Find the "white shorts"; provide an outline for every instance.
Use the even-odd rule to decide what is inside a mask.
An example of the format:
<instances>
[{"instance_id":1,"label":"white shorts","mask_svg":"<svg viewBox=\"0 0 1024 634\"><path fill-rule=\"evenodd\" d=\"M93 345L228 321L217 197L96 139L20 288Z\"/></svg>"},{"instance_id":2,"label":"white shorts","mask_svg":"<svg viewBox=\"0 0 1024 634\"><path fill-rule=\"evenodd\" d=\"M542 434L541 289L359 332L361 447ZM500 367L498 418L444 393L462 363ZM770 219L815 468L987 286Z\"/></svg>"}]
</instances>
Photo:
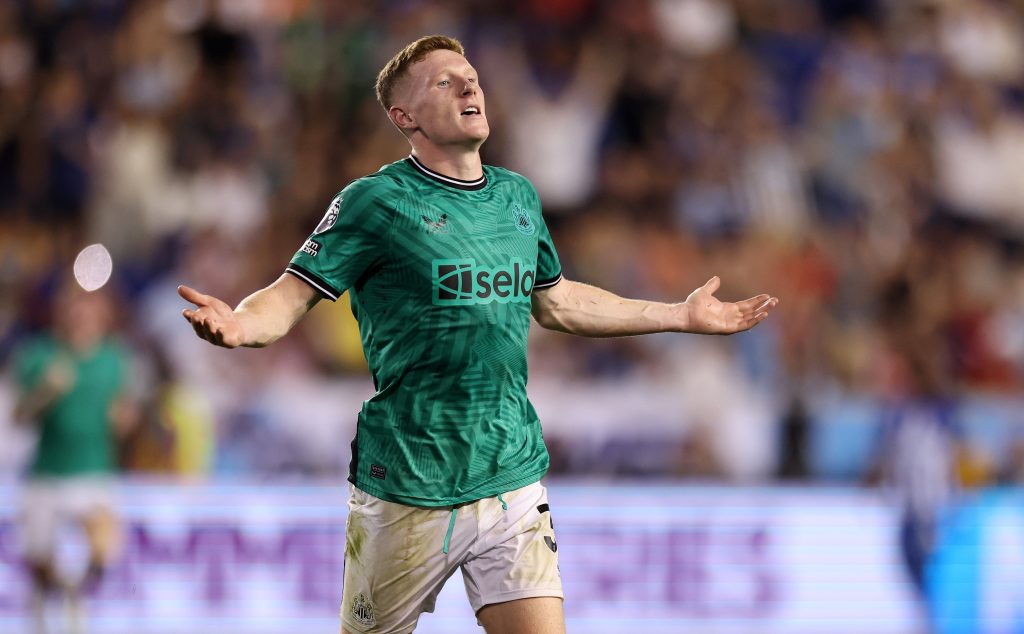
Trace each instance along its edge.
<instances>
[{"instance_id":1,"label":"white shorts","mask_svg":"<svg viewBox=\"0 0 1024 634\"><path fill-rule=\"evenodd\" d=\"M70 522L80 522L93 513L100 511L114 512L115 501L110 478L101 477L85 477L41 479L28 480L23 488L21 544L24 554L30 562L43 562L49 560L55 552L58 529L64 524Z\"/></svg>"},{"instance_id":2,"label":"white shorts","mask_svg":"<svg viewBox=\"0 0 1024 634\"><path fill-rule=\"evenodd\" d=\"M452 507L428 508L410 506L383 501L351 485L346 535L344 583L341 618L346 631L379 634L412 633L422 612L432 612L442 586L458 567L462 570L467 594L474 612L490 604L535 597L563 597L555 538L545 487L538 482L508 493Z\"/></svg>"}]
</instances>

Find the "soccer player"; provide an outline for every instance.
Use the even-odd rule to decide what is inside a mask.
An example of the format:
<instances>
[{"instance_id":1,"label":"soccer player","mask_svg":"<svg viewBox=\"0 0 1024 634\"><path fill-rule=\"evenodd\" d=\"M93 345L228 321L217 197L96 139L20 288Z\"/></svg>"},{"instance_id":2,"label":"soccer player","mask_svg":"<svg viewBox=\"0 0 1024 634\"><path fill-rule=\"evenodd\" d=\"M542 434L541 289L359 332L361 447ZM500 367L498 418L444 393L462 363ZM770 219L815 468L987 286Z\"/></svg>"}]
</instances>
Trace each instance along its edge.
<instances>
[{"instance_id":1,"label":"soccer player","mask_svg":"<svg viewBox=\"0 0 1024 634\"><path fill-rule=\"evenodd\" d=\"M266 346L285 334L322 297L334 300L349 290L376 392L362 407L353 444L341 632L412 632L421 613L431 611L442 584L460 567L472 607L487 633L544 634L565 631L557 549L545 488L538 482L549 467L538 418L526 395L526 346L531 314L543 327L596 338L671 331L722 334L745 331L765 319L778 300L765 294L732 304L713 297L720 281L714 277L681 303L670 304L624 299L600 289L564 279L535 189L521 175L482 163L479 150L489 133L484 92L458 40L432 35L409 44L385 65L377 79L376 94L387 115L412 146L411 155L351 183L333 199L323 219L277 281L244 299L234 310L222 301L183 286L179 294L197 307L182 312L199 336L219 346Z\"/></svg>"},{"instance_id":2,"label":"soccer player","mask_svg":"<svg viewBox=\"0 0 1024 634\"><path fill-rule=\"evenodd\" d=\"M80 592L97 582L116 554L119 540L119 525L109 484L115 469L115 443L132 425L133 410L124 394L128 360L128 352L108 338L112 309L108 297L99 291L90 293L69 285L56 299L53 331L27 341L15 355L15 376L21 390L15 414L19 420L36 423L40 434L24 491L23 526L25 554L33 583L32 607L38 633L45 631L45 604L47 596L58 591L67 593L71 632L83 631ZM69 521L83 528L89 551L88 569L83 579L71 580L60 576L54 562L58 529Z\"/></svg>"}]
</instances>

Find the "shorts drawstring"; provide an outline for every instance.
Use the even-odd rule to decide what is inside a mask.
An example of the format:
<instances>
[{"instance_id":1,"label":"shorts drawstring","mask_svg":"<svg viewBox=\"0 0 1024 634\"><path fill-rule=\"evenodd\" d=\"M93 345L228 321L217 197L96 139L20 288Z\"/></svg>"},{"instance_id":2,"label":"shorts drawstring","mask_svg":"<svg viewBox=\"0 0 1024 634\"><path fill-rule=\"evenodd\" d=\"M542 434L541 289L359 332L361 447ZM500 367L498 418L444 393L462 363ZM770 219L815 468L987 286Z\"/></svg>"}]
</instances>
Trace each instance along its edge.
<instances>
[{"instance_id":1,"label":"shorts drawstring","mask_svg":"<svg viewBox=\"0 0 1024 634\"><path fill-rule=\"evenodd\" d=\"M443 549L443 554L448 554L449 550L449 543L453 532L457 514L457 507L453 507L451 511L450 523L444 540Z\"/></svg>"},{"instance_id":2,"label":"shorts drawstring","mask_svg":"<svg viewBox=\"0 0 1024 634\"><path fill-rule=\"evenodd\" d=\"M457 514L457 507L452 507L449 525L445 537L442 551L444 555L449 553L449 546L451 537L453 533ZM501 493L496 496L505 512L508 510L508 506Z\"/></svg>"}]
</instances>

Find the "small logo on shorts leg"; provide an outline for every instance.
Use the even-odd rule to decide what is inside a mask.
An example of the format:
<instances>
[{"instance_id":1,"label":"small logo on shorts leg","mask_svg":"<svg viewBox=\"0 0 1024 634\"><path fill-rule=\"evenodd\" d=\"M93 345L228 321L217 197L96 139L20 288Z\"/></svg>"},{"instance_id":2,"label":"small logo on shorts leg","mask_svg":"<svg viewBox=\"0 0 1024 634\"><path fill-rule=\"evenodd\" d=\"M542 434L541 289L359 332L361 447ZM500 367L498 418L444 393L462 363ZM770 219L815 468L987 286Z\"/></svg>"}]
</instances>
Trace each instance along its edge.
<instances>
[{"instance_id":1,"label":"small logo on shorts leg","mask_svg":"<svg viewBox=\"0 0 1024 634\"><path fill-rule=\"evenodd\" d=\"M376 625L375 614L375 610L372 602L365 594L359 593L353 598L351 609L351 613L356 622L365 627L372 627Z\"/></svg>"},{"instance_id":2,"label":"small logo on shorts leg","mask_svg":"<svg viewBox=\"0 0 1024 634\"><path fill-rule=\"evenodd\" d=\"M371 477L383 480L386 479L386 467L379 465L375 464L371 464L370 473Z\"/></svg>"},{"instance_id":3,"label":"small logo on shorts leg","mask_svg":"<svg viewBox=\"0 0 1024 634\"><path fill-rule=\"evenodd\" d=\"M544 536L544 540L547 545L552 552L557 552L557 543L549 536Z\"/></svg>"}]
</instances>

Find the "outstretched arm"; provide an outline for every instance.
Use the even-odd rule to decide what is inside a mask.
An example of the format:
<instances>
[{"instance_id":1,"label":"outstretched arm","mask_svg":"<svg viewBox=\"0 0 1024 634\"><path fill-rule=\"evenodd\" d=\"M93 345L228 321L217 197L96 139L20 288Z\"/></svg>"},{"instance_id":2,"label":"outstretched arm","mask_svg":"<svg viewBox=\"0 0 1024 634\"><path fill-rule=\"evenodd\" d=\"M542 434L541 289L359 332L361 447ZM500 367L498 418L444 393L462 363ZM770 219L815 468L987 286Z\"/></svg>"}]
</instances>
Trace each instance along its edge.
<instances>
[{"instance_id":1,"label":"outstretched arm","mask_svg":"<svg viewBox=\"0 0 1024 634\"><path fill-rule=\"evenodd\" d=\"M763 294L738 302L723 302L714 297L721 280L716 276L690 294L684 302L671 304L623 298L602 289L577 282L564 280L552 287L535 292L532 301L532 312L535 319L545 328L590 337L608 337L638 335L661 332L683 332L703 334L731 334L747 330L764 320L778 303L778 298Z\"/></svg>"},{"instance_id":2,"label":"outstretched arm","mask_svg":"<svg viewBox=\"0 0 1024 634\"><path fill-rule=\"evenodd\" d=\"M181 313L190 323L199 337L219 346L230 348L241 346L252 347L262 347L272 343L284 335L319 301L320 295L306 283L289 274L285 273L273 283L247 297L233 311L225 302L186 286L179 286L178 291L182 298L196 305L196 309L186 309Z\"/></svg>"}]
</instances>

